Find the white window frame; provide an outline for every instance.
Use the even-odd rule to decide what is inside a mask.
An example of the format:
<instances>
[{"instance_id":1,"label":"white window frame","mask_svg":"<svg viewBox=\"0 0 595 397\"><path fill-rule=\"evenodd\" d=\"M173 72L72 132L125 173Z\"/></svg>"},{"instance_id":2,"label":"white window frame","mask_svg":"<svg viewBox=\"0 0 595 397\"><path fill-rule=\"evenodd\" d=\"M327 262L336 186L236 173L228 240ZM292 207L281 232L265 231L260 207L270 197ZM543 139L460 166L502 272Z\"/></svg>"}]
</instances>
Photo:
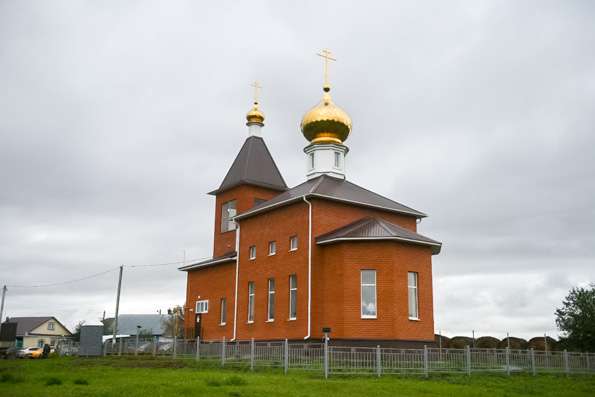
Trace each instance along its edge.
<instances>
[{"instance_id":1,"label":"white window frame","mask_svg":"<svg viewBox=\"0 0 595 397\"><path fill-rule=\"evenodd\" d=\"M419 274L416 272L408 272L407 278L408 290L408 318L411 320L419 320L419 281ZM415 311L416 316L412 316L412 314L410 311L410 306L411 290L414 290L415 304ZM414 274L414 285L410 284L409 275Z\"/></svg>"},{"instance_id":2,"label":"white window frame","mask_svg":"<svg viewBox=\"0 0 595 397\"><path fill-rule=\"evenodd\" d=\"M222 326L226 325L227 313L227 302L225 297L222 297L220 300L220 325Z\"/></svg>"},{"instance_id":3,"label":"white window frame","mask_svg":"<svg viewBox=\"0 0 595 397\"><path fill-rule=\"evenodd\" d=\"M221 209L221 223L220 227L221 229L221 233L226 233L224 232L232 231L236 229L236 225L233 219L237 213L237 202L234 198L234 200L230 200L222 204ZM228 208L232 202L234 207L233 209Z\"/></svg>"},{"instance_id":4,"label":"white window frame","mask_svg":"<svg viewBox=\"0 0 595 397\"><path fill-rule=\"evenodd\" d=\"M289 246L290 247L289 251L296 251L298 248L299 241L298 240L298 236L296 235L290 237Z\"/></svg>"},{"instance_id":5,"label":"white window frame","mask_svg":"<svg viewBox=\"0 0 595 397\"><path fill-rule=\"evenodd\" d=\"M249 247L249 259L251 260L255 260L256 256L256 247L257 246L253 245Z\"/></svg>"},{"instance_id":6,"label":"white window frame","mask_svg":"<svg viewBox=\"0 0 595 397\"><path fill-rule=\"evenodd\" d=\"M252 323L254 322L255 310L255 285L253 281L249 281L251 282L248 282L248 306L247 321L248 323Z\"/></svg>"},{"instance_id":7,"label":"white window frame","mask_svg":"<svg viewBox=\"0 0 595 397\"><path fill-rule=\"evenodd\" d=\"M269 278L267 282L268 288L267 311L267 322L273 322L275 318L275 279L273 278Z\"/></svg>"},{"instance_id":8,"label":"white window frame","mask_svg":"<svg viewBox=\"0 0 595 397\"><path fill-rule=\"evenodd\" d=\"M209 302L208 299L206 300L200 300L196 301L195 312L197 314L204 314L208 313L209 306Z\"/></svg>"},{"instance_id":9,"label":"white window frame","mask_svg":"<svg viewBox=\"0 0 595 397\"><path fill-rule=\"evenodd\" d=\"M53 321L49 321L51 322L48 322L47 326L47 330L53 331L54 329L55 331L55 323Z\"/></svg>"},{"instance_id":10,"label":"white window frame","mask_svg":"<svg viewBox=\"0 0 595 397\"><path fill-rule=\"evenodd\" d=\"M313 170L315 167L315 160L314 153L310 153L309 156L309 170Z\"/></svg>"},{"instance_id":11,"label":"white window frame","mask_svg":"<svg viewBox=\"0 0 595 397\"><path fill-rule=\"evenodd\" d=\"M275 255L276 253L276 241L269 241L269 251L268 255L271 256Z\"/></svg>"},{"instance_id":12,"label":"white window frame","mask_svg":"<svg viewBox=\"0 0 595 397\"><path fill-rule=\"evenodd\" d=\"M336 151L334 151L334 167L338 169L341 167L341 156L340 152Z\"/></svg>"},{"instance_id":13,"label":"white window frame","mask_svg":"<svg viewBox=\"0 0 595 397\"><path fill-rule=\"evenodd\" d=\"M362 319L377 319L378 313L377 290L377 274L376 270L372 269L362 269L360 272L360 314ZM375 313L374 315L364 314L364 310L363 293L364 287L371 287L374 286L374 299ZM363 278L364 272L372 272L374 275L374 284L363 284Z\"/></svg>"},{"instance_id":14,"label":"white window frame","mask_svg":"<svg viewBox=\"0 0 595 397\"><path fill-rule=\"evenodd\" d=\"M296 320L297 318L297 294L298 289L297 276L296 274L293 274L289 276L289 310L288 312L289 316L289 320ZM292 316L292 302L295 308L295 316ZM295 280L295 286L292 287L292 279ZM296 292L293 295L292 292Z\"/></svg>"}]
</instances>

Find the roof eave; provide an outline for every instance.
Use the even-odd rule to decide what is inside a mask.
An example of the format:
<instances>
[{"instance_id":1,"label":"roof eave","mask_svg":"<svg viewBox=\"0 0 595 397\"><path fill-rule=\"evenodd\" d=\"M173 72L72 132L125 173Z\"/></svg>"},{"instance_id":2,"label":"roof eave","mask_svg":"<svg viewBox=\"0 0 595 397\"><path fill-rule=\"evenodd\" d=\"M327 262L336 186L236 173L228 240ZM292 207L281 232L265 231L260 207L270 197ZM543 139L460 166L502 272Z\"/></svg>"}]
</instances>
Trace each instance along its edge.
<instances>
[{"instance_id":1,"label":"roof eave","mask_svg":"<svg viewBox=\"0 0 595 397\"><path fill-rule=\"evenodd\" d=\"M184 266L178 268L179 271L188 271L192 270L197 269L214 266L215 265L224 263L228 262L232 262L237 260L237 254L236 256L227 258L225 258L213 261L204 263L197 263Z\"/></svg>"},{"instance_id":2,"label":"roof eave","mask_svg":"<svg viewBox=\"0 0 595 397\"><path fill-rule=\"evenodd\" d=\"M320 245L324 245L329 244L340 242L361 241L377 241L382 240L395 241L415 244L418 245L423 245L432 247L432 255L436 255L440 253L442 245L442 243L436 242L430 242L418 240L399 237L390 237L342 237L317 240L316 244Z\"/></svg>"}]
</instances>

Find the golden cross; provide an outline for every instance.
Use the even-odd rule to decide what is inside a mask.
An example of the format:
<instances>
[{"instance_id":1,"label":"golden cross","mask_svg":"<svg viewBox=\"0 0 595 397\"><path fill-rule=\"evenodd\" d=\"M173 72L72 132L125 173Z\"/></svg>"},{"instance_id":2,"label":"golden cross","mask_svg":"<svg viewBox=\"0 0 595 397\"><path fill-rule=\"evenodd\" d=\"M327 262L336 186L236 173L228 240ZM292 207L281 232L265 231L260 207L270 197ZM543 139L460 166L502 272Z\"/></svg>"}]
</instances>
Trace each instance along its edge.
<instances>
[{"instance_id":1,"label":"golden cross","mask_svg":"<svg viewBox=\"0 0 595 397\"><path fill-rule=\"evenodd\" d=\"M329 61L336 61L336 59L332 57L331 56L331 51L327 49L323 49L320 53L316 54L319 56L323 58L324 58L324 87L326 88L330 88L330 85L328 79L328 69Z\"/></svg>"},{"instance_id":2,"label":"golden cross","mask_svg":"<svg viewBox=\"0 0 595 397\"><path fill-rule=\"evenodd\" d=\"M251 85L254 89L254 104L258 104L259 92L259 90L263 87L259 85L258 81L256 81Z\"/></svg>"}]
</instances>

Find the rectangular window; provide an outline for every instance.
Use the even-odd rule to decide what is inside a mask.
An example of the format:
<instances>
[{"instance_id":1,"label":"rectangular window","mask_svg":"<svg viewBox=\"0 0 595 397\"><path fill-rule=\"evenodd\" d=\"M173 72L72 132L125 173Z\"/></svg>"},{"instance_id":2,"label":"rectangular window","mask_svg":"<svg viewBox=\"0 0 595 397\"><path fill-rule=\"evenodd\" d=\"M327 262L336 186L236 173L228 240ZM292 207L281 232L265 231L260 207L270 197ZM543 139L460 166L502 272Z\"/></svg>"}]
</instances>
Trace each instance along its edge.
<instances>
[{"instance_id":1,"label":"rectangular window","mask_svg":"<svg viewBox=\"0 0 595 397\"><path fill-rule=\"evenodd\" d=\"M274 321L275 315L275 280L271 278L272 279L268 279L268 300L267 321Z\"/></svg>"},{"instance_id":2,"label":"rectangular window","mask_svg":"<svg viewBox=\"0 0 595 397\"><path fill-rule=\"evenodd\" d=\"M294 321L297 317L297 277L295 274L289 276L289 319Z\"/></svg>"},{"instance_id":3,"label":"rectangular window","mask_svg":"<svg viewBox=\"0 0 595 397\"><path fill-rule=\"evenodd\" d=\"M314 153L310 153L309 158L309 170L314 169L315 164L314 159Z\"/></svg>"},{"instance_id":4,"label":"rectangular window","mask_svg":"<svg viewBox=\"0 0 595 397\"><path fill-rule=\"evenodd\" d=\"M294 251L297 250L298 246L298 238L297 236L294 236L290 237L290 251Z\"/></svg>"},{"instance_id":5,"label":"rectangular window","mask_svg":"<svg viewBox=\"0 0 595 397\"><path fill-rule=\"evenodd\" d=\"M256 206L268 200L265 199L257 198L256 198L254 198L254 206Z\"/></svg>"},{"instance_id":6,"label":"rectangular window","mask_svg":"<svg viewBox=\"0 0 595 397\"><path fill-rule=\"evenodd\" d=\"M340 168L340 164L341 160L340 153L338 152L334 152L334 164L335 168Z\"/></svg>"},{"instance_id":7,"label":"rectangular window","mask_svg":"<svg viewBox=\"0 0 595 397\"><path fill-rule=\"evenodd\" d=\"M221 298L220 303L220 325L224 325L226 324L227 312L226 298Z\"/></svg>"},{"instance_id":8,"label":"rectangular window","mask_svg":"<svg viewBox=\"0 0 595 397\"><path fill-rule=\"evenodd\" d=\"M48 322L47 327L48 330L54 330L54 322Z\"/></svg>"},{"instance_id":9,"label":"rectangular window","mask_svg":"<svg viewBox=\"0 0 595 397\"><path fill-rule=\"evenodd\" d=\"M255 247L254 245L249 247L249 258L250 260L254 260L256 257L256 245Z\"/></svg>"},{"instance_id":10,"label":"rectangular window","mask_svg":"<svg viewBox=\"0 0 595 397\"><path fill-rule=\"evenodd\" d=\"M376 286L376 270L361 270L361 318L377 318Z\"/></svg>"},{"instance_id":11,"label":"rectangular window","mask_svg":"<svg viewBox=\"0 0 595 397\"><path fill-rule=\"evenodd\" d=\"M418 300L418 273L414 272L408 272L408 303L409 319L419 319Z\"/></svg>"},{"instance_id":12,"label":"rectangular window","mask_svg":"<svg viewBox=\"0 0 595 397\"><path fill-rule=\"evenodd\" d=\"M221 233L225 232L235 230L236 226L235 221L234 223L233 218L236 214L236 200L232 200L227 202L222 205L221 216Z\"/></svg>"},{"instance_id":13,"label":"rectangular window","mask_svg":"<svg viewBox=\"0 0 595 397\"><path fill-rule=\"evenodd\" d=\"M270 241L269 244L269 256L277 254L276 253L276 242L274 241Z\"/></svg>"},{"instance_id":14,"label":"rectangular window","mask_svg":"<svg viewBox=\"0 0 595 397\"><path fill-rule=\"evenodd\" d=\"M208 313L208 300L198 300L200 301L196 301L196 308L195 313L198 314L204 313Z\"/></svg>"},{"instance_id":15,"label":"rectangular window","mask_svg":"<svg viewBox=\"0 0 595 397\"><path fill-rule=\"evenodd\" d=\"M255 295L255 291L254 282L249 282L248 285L248 322L251 323L254 321L254 317Z\"/></svg>"}]
</instances>

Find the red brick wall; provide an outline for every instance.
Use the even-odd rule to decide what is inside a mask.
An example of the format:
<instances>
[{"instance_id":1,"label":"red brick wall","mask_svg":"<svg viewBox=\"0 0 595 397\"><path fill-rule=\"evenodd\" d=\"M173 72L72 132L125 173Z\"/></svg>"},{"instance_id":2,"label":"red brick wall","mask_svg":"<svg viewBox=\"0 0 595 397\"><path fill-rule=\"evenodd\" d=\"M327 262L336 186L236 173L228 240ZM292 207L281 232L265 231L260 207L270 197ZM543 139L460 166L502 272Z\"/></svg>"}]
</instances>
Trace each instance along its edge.
<instances>
[{"instance_id":1,"label":"red brick wall","mask_svg":"<svg viewBox=\"0 0 595 397\"><path fill-rule=\"evenodd\" d=\"M227 202L233 200L237 200L236 205L237 213L239 214L248 210L254 206L254 201L256 198L268 200L281 192L250 185L241 185L216 195L215 212L214 237L213 257L219 256L235 249L235 231L221 232L221 217L222 205Z\"/></svg>"}]
</instances>

